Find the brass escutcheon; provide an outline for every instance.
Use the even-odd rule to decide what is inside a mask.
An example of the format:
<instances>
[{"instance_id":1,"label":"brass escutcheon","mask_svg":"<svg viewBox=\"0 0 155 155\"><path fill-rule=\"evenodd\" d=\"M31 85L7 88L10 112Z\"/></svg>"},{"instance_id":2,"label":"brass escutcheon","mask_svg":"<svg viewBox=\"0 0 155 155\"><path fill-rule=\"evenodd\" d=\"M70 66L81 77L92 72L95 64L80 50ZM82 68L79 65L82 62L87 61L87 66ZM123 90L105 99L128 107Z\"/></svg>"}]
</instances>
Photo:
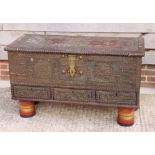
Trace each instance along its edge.
<instances>
[{"instance_id":1,"label":"brass escutcheon","mask_svg":"<svg viewBox=\"0 0 155 155\"><path fill-rule=\"evenodd\" d=\"M76 60L76 55L68 55L68 59L69 71L68 71L71 77L74 77L76 72L75 68Z\"/></svg>"}]
</instances>

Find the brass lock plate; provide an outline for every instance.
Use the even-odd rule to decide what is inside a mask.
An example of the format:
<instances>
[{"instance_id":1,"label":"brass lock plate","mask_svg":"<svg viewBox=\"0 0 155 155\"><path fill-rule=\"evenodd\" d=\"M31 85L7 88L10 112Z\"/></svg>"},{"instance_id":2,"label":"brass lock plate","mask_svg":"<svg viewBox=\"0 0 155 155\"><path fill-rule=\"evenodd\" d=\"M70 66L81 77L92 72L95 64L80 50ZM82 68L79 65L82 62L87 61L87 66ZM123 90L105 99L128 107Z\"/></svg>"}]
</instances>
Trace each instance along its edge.
<instances>
[{"instance_id":1,"label":"brass lock plate","mask_svg":"<svg viewBox=\"0 0 155 155\"><path fill-rule=\"evenodd\" d=\"M76 55L68 55L68 60L69 70L68 71L71 77L74 77L76 72L75 68L76 62Z\"/></svg>"},{"instance_id":2,"label":"brass lock plate","mask_svg":"<svg viewBox=\"0 0 155 155\"><path fill-rule=\"evenodd\" d=\"M71 54L68 55L62 55L61 63L63 64L63 67L61 72L64 74L68 73L69 76L73 78L73 76L74 78L76 74L81 75L83 74L83 71L79 69L84 67L84 64L82 58L84 57L80 56Z\"/></svg>"}]
</instances>

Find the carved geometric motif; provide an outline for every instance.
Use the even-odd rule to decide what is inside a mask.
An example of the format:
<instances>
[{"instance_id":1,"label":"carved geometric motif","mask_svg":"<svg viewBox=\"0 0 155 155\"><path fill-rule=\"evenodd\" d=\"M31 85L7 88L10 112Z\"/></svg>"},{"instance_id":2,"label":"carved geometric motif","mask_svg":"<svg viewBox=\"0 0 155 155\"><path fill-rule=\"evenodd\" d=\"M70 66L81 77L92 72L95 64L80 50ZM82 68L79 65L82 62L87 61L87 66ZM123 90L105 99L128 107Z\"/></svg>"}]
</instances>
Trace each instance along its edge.
<instances>
[{"instance_id":1,"label":"carved geometric motif","mask_svg":"<svg viewBox=\"0 0 155 155\"><path fill-rule=\"evenodd\" d=\"M94 65L92 69L92 80L97 81L104 82L108 82L106 81L110 82L109 80L111 79L112 71L112 65L111 63L101 62L95 62L94 60ZM111 83L113 81L112 79Z\"/></svg>"},{"instance_id":2,"label":"carved geometric motif","mask_svg":"<svg viewBox=\"0 0 155 155\"><path fill-rule=\"evenodd\" d=\"M51 79L51 74L53 73L52 70L51 63L47 61L49 60L45 59L38 59L34 58L35 60L34 59L35 62L33 66L33 78L46 79Z\"/></svg>"}]
</instances>

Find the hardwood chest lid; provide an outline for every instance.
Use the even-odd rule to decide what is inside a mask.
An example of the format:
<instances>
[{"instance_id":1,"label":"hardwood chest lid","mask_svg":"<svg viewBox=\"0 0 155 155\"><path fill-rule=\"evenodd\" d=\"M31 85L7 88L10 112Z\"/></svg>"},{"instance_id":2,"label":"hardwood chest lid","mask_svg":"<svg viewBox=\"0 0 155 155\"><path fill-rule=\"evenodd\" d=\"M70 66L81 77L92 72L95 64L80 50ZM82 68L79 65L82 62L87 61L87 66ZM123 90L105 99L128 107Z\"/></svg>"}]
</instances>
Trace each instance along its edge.
<instances>
[{"instance_id":1,"label":"hardwood chest lid","mask_svg":"<svg viewBox=\"0 0 155 155\"><path fill-rule=\"evenodd\" d=\"M21 37L9 45L4 49L7 51L30 52L34 52L53 53L57 53L62 54L60 53L73 54L81 54L102 55L113 55L132 56L144 56L144 42L143 38L139 37L138 38L134 38L120 37L122 38L114 37L104 37L84 36L77 36L47 35L26 34Z\"/></svg>"}]
</instances>

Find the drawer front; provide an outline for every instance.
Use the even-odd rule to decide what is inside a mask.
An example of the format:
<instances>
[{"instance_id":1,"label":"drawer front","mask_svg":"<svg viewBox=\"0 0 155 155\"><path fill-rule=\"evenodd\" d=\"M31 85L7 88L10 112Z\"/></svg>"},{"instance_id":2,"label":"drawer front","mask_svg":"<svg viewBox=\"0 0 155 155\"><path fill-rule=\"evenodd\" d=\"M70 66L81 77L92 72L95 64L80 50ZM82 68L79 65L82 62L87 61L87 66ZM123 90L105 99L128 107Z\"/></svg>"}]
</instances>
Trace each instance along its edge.
<instances>
[{"instance_id":1,"label":"drawer front","mask_svg":"<svg viewBox=\"0 0 155 155\"><path fill-rule=\"evenodd\" d=\"M90 90L83 90L71 89L67 89L55 88L54 91L54 100L70 101L82 101L86 102L89 101L94 100L95 93L94 93Z\"/></svg>"},{"instance_id":2,"label":"drawer front","mask_svg":"<svg viewBox=\"0 0 155 155\"><path fill-rule=\"evenodd\" d=\"M40 99L52 99L52 90L51 92L50 88L40 87L24 86L23 86L16 85L12 86L13 97L18 98L25 98Z\"/></svg>"},{"instance_id":3,"label":"drawer front","mask_svg":"<svg viewBox=\"0 0 155 155\"><path fill-rule=\"evenodd\" d=\"M100 91L96 91L96 102L108 104L120 104L124 105L122 104L126 105L124 104L131 105L135 105L136 103L136 93L133 92L132 94L132 92L128 93L120 92L116 92Z\"/></svg>"}]
</instances>

